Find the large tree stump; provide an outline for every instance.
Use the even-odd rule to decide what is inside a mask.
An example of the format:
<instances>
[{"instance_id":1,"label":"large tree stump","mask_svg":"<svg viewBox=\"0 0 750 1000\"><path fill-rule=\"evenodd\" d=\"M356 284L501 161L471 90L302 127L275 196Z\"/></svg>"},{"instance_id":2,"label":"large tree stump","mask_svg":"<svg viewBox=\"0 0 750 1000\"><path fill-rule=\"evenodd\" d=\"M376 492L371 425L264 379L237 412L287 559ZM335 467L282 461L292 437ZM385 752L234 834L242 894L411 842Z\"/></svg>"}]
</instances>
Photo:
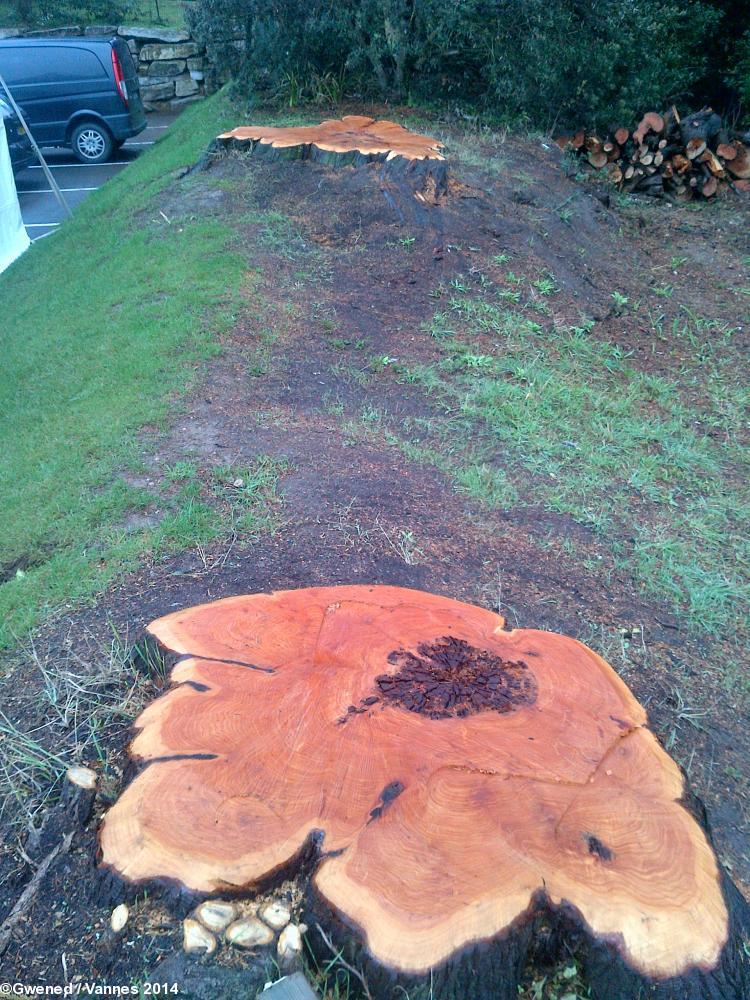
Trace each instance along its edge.
<instances>
[{"instance_id":1,"label":"large tree stump","mask_svg":"<svg viewBox=\"0 0 750 1000\"><path fill-rule=\"evenodd\" d=\"M345 116L341 119L323 121L319 125L297 127L241 126L217 136L217 145L227 148L235 148L271 159L311 160L335 167L350 165L358 166L375 162L383 164L383 171L389 176L407 174L413 187L417 182L432 195L444 193L447 185L447 167L440 142L433 138L412 132L393 122L361 116Z\"/></svg>"},{"instance_id":2,"label":"large tree stump","mask_svg":"<svg viewBox=\"0 0 750 1000\"><path fill-rule=\"evenodd\" d=\"M507 630L497 614L439 596L391 587L343 586L236 597L172 614L153 623L149 633L179 658L172 671L173 688L142 712L131 751L145 766L106 816L101 833L102 862L131 882L169 879L194 892L209 894L256 889L314 855L316 866L311 885L311 937L317 923L364 971L373 997L403 996L458 1000L514 997L521 970L541 921L574 943L596 998L719 998L734 1000L750 995L750 977L741 939L748 906L718 865L699 811L686 809L684 776L647 728L645 711L607 663L578 641L538 630Z\"/></svg>"},{"instance_id":3,"label":"large tree stump","mask_svg":"<svg viewBox=\"0 0 750 1000\"><path fill-rule=\"evenodd\" d=\"M242 126L221 134L217 139L224 144L233 143L248 146L254 151L290 158L329 158L322 154L331 154L339 161L349 158L350 163L357 156L367 159L391 159L397 156L415 160L430 159L443 160L442 144L433 138L414 133L393 122L361 116L345 116L341 119L326 120L317 125L296 127Z\"/></svg>"}]
</instances>

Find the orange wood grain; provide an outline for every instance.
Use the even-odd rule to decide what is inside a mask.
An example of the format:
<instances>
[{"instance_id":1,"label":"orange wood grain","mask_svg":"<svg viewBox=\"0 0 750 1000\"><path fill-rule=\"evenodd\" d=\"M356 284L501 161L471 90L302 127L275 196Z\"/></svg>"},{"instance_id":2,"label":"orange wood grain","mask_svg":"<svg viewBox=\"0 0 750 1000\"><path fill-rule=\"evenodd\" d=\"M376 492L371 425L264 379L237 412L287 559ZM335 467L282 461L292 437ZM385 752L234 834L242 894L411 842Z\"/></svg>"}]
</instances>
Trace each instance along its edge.
<instances>
[{"instance_id":1,"label":"orange wood grain","mask_svg":"<svg viewBox=\"0 0 750 1000\"><path fill-rule=\"evenodd\" d=\"M237 597L177 612L151 624L151 635L181 658L172 670L173 687L143 711L130 752L147 764L105 817L101 834L102 861L130 881L171 878L191 889L209 893L251 887L294 860L312 831L322 831L325 855L315 874L315 886L332 908L359 927L371 954L388 969L417 974L446 961L464 945L496 937L529 908L534 894L545 889L551 904L573 906L593 935L612 940L629 965L653 978L677 975L690 966L713 967L727 938L727 914L714 855L702 830L680 803L684 778L647 728L645 711L610 666L584 644L558 634L528 629L507 630L496 613L435 595L392 587L340 586ZM534 677L535 699L501 712L488 709L436 719L384 699L378 678L393 676L418 648L448 635L502 662L519 663Z\"/></svg>"},{"instance_id":2,"label":"orange wood grain","mask_svg":"<svg viewBox=\"0 0 750 1000\"><path fill-rule=\"evenodd\" d=\"M278 149L309 145L313 145L321 150L336 153L357 152L367 155L385 154L402 156L409 159L443 159L440 142L432 138L414 133L393 122L360 116L345 116L341 119L326 120L315 126L285 127L261 126L241 126L220 135L218 139L258 142Z\"/></svg>"}]
</instances>

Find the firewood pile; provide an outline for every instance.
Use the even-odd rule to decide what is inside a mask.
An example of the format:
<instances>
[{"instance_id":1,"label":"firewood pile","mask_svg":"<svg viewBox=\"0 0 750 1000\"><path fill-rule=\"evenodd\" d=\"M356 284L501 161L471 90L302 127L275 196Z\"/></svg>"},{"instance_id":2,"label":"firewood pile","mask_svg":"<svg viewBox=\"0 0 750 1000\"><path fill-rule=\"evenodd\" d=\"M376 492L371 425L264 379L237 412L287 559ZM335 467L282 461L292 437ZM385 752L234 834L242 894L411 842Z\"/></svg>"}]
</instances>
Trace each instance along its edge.
<instances>
[{"instance_id":1,"label":"firewood pile","mask_svg":"<svg viewBox=\"0 0 750 1000\"><path fill-rule=\"evenodd\" d=\"M601 171L625 193L633 192L684 201L696 198L712 198L720 191L728 189L750 191L750 133L740 134L726 128L720 116L709 108L681 118L676 108L672 107L666 114L647 112L633 132L622 126L602 135L581 130L570 136L564 136L557 140L561 148L573 151L596 171Z\"/></svg>"}]
</instances>

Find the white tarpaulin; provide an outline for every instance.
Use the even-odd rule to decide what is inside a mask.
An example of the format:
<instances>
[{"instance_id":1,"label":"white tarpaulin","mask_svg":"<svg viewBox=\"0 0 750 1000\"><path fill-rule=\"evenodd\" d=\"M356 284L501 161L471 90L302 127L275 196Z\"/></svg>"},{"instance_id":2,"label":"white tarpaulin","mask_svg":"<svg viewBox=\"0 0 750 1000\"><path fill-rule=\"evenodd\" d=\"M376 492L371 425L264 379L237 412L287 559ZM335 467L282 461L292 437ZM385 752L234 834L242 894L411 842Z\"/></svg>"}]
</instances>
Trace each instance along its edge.
<instances>
[{"instance_id":1,"label":"white tarpaulin","mask_svg":"<svg viewBox=\"0 0 750 1000\"><path fill-rule=\"evenodd\" d=\"M0 115L0 273L4 270L22 253L28 248L30 242L23 224L9 153L3 118Z\"/></svg>"}]
</instances>

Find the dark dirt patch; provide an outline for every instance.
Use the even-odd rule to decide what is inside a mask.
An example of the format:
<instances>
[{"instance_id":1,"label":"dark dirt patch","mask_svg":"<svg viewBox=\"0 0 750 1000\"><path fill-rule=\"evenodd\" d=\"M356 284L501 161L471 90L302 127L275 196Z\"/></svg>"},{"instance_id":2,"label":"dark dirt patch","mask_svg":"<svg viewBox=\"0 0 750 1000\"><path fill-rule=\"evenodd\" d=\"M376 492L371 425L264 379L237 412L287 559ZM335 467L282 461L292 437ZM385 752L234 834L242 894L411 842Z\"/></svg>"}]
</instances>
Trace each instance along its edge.
<instances>
[{"instance_id":1,"label":"dark dirt patch","mask_svg":"<svg viewBox=\"0 0 750 1000\"><path fill-rule=\"evenodd\" d=\"M51 557L55 550L54 546L47 546L39 550L33 554L23 554L7 562L0 565L0 584L7 582L31 568L42 565L45 561Z\"/></svg>"},{"instance_id":2,"label":"dark dirt patch","mask_svg":"<svg viewBox=\"0 0 750 1000\"><path fill-rule=\"evenodd\" d=\"M590 527L534 503L495 511L458 493L447 470L407 458L389 437L387 421L427 421L446 406L426 389L400 380L394 363L427 365L440 360L428 326L435 311L434 291L463 275L478 282L490 259L511 251L515 269L535 278L551 270L561 291L550 304L550 330L588 315L600 321L593 333L632 352L633 363L654 374L676 374L695 350L667 324L657 344L643 309L615 314L612 291L639 303L667 271L678 301L698 310L710 293L712 315L732 325L742 322L739 259L748 249L748 208L729 200L697 212L643 202L616 210L568 179L556 150L512 138L493 148L456 136L452 170L462 184L439 206L424 206L381 179L377 167L334 171L312 163L267 164L234 158L175 184L162 208L169 216L196 211L236 226L238 241L252 246L257 282L240 309L235 329L168 435L144 436L144 460L151 478L185 457L206 471L269 456L288 461L280 528L270 537L228 540L153 563L111 586L94 607L70 610L35 637L37 655L50 666L95 653L113 627L132 638L152 619L178 608L238 593L338 583L385 583L421 588L501 610L511 624L561 631L594 645L613 663L647 707L653 728L689 773L692 785L707 803L721 857L740 884L750 885L747 782L748 726L712 665L730 653L726 637L691 633L673 608L648 596L611 554L602 554ZM180 965L185 984L195 983L194 965L179 957L179 911L140 895L131 934L112 942L106 931L111 902L101 900L96 861L95 820L68 855L53 866L34 907L0 962L5 978L62 983L61 953L68 975L125 983ZM4 710L23 730L37 732L47 723L41 676L28 657L18 655L5 683ZM33 870L21 851L26 833L14 827L0 857L1 918L23 889ZM126 721L106 739L106 780L97 815L113 800L126 771ZM209 968L237 971L238 956L221 954ZM243 981L251 991L258 979L251 961ZM291 222L274 231L269 211ZM603 858L607 848L591 838L590 849ZM491 159L501 154L504 169L493 173ZM515 457L501 453L496 463L511 466ZM186 985L184 995L199 995L198 987ZM677 255L688 263L670 267Z\"/></svg>"}]
</instances>

